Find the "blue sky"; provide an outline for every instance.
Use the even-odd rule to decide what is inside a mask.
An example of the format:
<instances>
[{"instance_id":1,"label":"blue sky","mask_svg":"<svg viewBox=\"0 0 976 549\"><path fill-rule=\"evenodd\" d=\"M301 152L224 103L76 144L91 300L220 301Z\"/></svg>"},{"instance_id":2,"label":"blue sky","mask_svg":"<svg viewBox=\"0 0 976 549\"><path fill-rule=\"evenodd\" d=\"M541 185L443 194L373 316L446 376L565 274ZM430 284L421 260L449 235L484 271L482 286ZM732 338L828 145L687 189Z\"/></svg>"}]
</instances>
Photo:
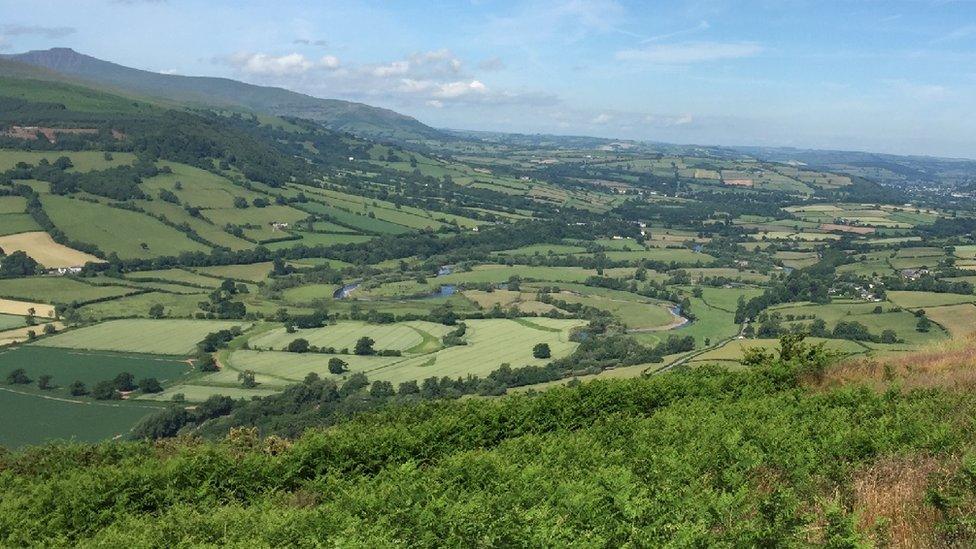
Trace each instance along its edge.
<instances>
[{"instance_id":1,"label":"blue sky","mask_svg":"<svg viewBox=\"0 0 976 549\"><path fill-rule=\"evenodd\" d=\"M188 75L224 76L260 84L277 85L318 96L355 100L398 110L438 127L631 138L680 143L789 146L976 157L976 2L942 0L901 2L757 1L632 2L621 0L350 2L138 0L0 0L0 51L7 53L62 46L129 66Z\"/></svg>"}]
</instances>

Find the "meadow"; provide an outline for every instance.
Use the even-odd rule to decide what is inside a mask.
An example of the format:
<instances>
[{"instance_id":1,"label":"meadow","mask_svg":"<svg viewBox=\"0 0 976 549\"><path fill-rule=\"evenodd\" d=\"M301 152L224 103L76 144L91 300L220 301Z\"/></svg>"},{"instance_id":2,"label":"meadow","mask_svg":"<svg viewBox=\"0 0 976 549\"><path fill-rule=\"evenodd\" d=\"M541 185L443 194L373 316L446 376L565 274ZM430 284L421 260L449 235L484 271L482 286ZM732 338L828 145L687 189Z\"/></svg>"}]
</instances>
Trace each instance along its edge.
<instances>
[{"instance_id":1,"label":"meadow","mask_svg":"<svg viewBox=\"0 0 976 549\"><path fill-rule=\"evenodd\" d=\"M182 356L189 355L194 351L195 345L209 333L236 326L247 327L242 322L228 321L162 319L158 320L142 319L126 319L109 321L86 327L71 330L42 340L39 344L44 346L74 349L97 350Z\"/></svg>"}]
</instances>

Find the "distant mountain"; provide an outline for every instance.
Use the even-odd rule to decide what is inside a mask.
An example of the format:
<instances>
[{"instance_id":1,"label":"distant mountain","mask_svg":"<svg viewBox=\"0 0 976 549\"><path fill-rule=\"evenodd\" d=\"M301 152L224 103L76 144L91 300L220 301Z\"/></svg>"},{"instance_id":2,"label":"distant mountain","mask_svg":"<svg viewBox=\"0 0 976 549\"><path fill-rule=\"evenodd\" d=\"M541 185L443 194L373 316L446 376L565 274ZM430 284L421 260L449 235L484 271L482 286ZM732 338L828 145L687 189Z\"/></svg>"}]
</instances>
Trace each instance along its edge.
<instances>
[{"instance_id":1,"label":"distant mountain","mask_svg":"<svg viewBox=\"0 0 976 549\"><path fill-rule=\"evenodd\" d=\"M331 129L370 138L400 140L442 138L442 133L412 118L390 110L353 102L331 99L322 99L280 88L253 85L225 78L168 75L130 68L82 54L68 48L54 48L47 50L38 50L2 57L17 62L0 65L0 71L5 72L9 67L24 73L21 63L48 70L32 77L50 79L57 73L121 91L169 101L226 108L241 108L274 115L299 117L317 121Z\"/></svg>"}]
</instances>

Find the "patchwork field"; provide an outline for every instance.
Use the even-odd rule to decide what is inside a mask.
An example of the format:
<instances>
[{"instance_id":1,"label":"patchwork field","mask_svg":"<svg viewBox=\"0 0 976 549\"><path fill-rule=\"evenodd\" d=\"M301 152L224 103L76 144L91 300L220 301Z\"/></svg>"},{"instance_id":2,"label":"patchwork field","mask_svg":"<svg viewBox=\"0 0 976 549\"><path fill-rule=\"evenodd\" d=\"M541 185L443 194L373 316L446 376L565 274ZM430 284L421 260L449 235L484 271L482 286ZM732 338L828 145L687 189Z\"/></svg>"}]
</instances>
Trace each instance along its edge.
<instances>
[{"instance_id":1,"label":"patchwork field","mask_svg":"<svg viewBox=\"0 0 976 549\"><path fill-rule=\"evenodd\" d=\"M96 286L67 277L48 276L8 279L0 280L0 296L17 300L57 303L85 302L130 294L139 290L117 286Z\"/></svg>"},{"instance_id":2,"label":"patchwork field","mask_svg":"<svg viewBox=\"0 0 976 549\"><path fill-rule=\"evenodd\" d=\"M252 349L283 350L293 339L304 338L312 345L320 347L333 347L337 349L353 349L358 339L362 337L369 337L375 340L374 348L378 350L397 350L406 352L423 345L424 341L432 339L438 340L452 329L443 325L419 321L380 325L349 321L314 329L298 330L293 333L287 333L283 327L261 334L247 341Z\"/></svg>"},{"instance_id":3,"label":"patchwork field","mask_svg":"<svg viewBox=\"0 0 976 549\"><path fill-rule=\"evenodd\" d=\"M246 327L242 322L206 320L172 320L129 319L109 321L83 328L75 329L43 340L39 343L44 346L77 349L115 351L167 355L188 355L194 351L196 343L209 333L237 326Z\"/></svg>"},{"instance_id":4,"label":"patchwork field","mask_svg":"<svg viewBox=\"0 0 976 549\"><path fill-rule=\"evenodd\" d=\"M53 195L42 195L41 200L44 208L54 224L71 239L95 245L106 253L115 252L122 258L146 258L164 255L176 255L185 251L209 251L208 247L189 239L185 234L151 217L139 213L90 202Z\"/></svg>"},{"instance_id":5,"label":"patchwork field","mask_svg":"<svg viewBox=\"0 0 976 549\"><path fill-rule=\"evenodd\" d=\"M48 233L41 231L36 231L0 236L0 247L7 255L18 250L23 251L29 256L45 267L49 268L81 266L89 262L103 262L98 258L94 256L68 247L55 242Z\"/></svg>"}]
</instances>

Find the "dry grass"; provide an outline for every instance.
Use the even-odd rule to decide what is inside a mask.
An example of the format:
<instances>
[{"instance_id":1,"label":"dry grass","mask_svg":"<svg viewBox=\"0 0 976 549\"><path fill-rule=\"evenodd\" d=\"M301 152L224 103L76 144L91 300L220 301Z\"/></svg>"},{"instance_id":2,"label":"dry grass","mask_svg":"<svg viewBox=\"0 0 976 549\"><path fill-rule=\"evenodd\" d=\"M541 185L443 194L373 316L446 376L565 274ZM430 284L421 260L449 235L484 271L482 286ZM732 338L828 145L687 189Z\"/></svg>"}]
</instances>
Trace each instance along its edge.
<instances>
[{"instance_id":1,"label":"dry grass","mask_svg":"<svg viewBox=\"0 0 976 549\"><path fill-rule=\"evenodd\" d=\"M940 516L935 508L925 503L925 495L934 478L945 476L958 466L958 460L945 461L926 456L888 456L854 473L852 489L861 531L873 537L881 545L900 548L931 547L938 545L933 533Z\"/></svg>"},{"instance_id":2,"label":"dry grass","mask_svg":"<svg viewBox=\"0 0 976 549\"><path fill-rule=\"evenodd\" d=\"M927 346L916 352L879 358L866 358L846 360L829 369L819 386L828 387L857 383L884 390L896 381L905 389L937 387L956 390L976 390L976 333Z\"/></svg>"},{"instance_id":3,"label":"dry grass","mask_svg":"<svg viewBox=\"0 0 976 549\"><path fill-rule=\"evenodd\" d=\"M81 266L88 262L94 262L99 263L104 261L94 256L56 243L48 233L41 231L35 231L4 236L0 237L0 247L7 253L18 250L22 251L46 268Z\"/></svg>"}]
</instances>

